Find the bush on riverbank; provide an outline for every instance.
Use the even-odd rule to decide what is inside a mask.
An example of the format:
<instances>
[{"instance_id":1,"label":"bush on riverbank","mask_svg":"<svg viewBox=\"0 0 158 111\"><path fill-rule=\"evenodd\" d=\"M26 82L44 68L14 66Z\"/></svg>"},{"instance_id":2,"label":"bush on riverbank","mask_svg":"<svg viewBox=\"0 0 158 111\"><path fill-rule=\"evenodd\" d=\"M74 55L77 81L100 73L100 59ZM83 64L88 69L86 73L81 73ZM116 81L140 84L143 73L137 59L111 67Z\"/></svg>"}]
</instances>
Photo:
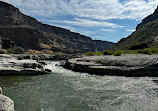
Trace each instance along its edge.
<instances>
[{"instance_id":1,"label":"bush on riverbank","mask_svg":"<svg viewBox=\"0 0 158 111\"><path fill-rule=\"evenodd\" d=\"M25 52L23 48L21 47L16 47L14 50L14 54L24 54Z\"/></svg>"},{"instance_id":2,"label":"bush on riverbank","mask_svg":"<svg viewBox=\"0 0 158 111\"><path fill-rule=\"evenodd\" d=\"M0 50L0 54L4 54L6 53L2 50Z\"/></svg>"},{"instance_id":3,"label":"bush on riverbank","mask_svg":"<svg viewBox=\"0 0 158 111\"><path fill-rule=\"evenodd\" d=\"M88 52L84 54L87 56L99 56L103 55L103 52Z\"/></svg>"},{"instance_id":4,"label":"bush on riverbank","mask_svg":"<svg viewBox=\"0 0 158 111\"><path fill-rule=\"evenodd\" d=\"M142 50L138 50L137 49L138 53L143 54L148 54L149 55L154 54L158 54L158 49L156 48L151 49L153 48L147 48Z\"/></svg>"},{"instance_id":5,"label":"bush on riverbank","mask_svg":"<svg viewBox=\"0 0 158 111\"><path fill-rule=\"evenodd\" d=\"M146 43L138 43L133 45L128 49L131 50L135 50L142 49L149 48L148 44Z\"/></svg>"},{"instance_id":6,"label":"bush on riverbank","mask_svg":"<svg viewBox=\"0 0 158 111\"><path fill-rule=\"evenodd\" d=\"M123 55L123 51L119 50L115 52L114 55L115 56L121 56L122 53Z\"/></svg>"},{"instance_id":7,"label":"bush on riverbank","mask_svg":"<svg viewBox=\"0 0 158 111\"><path fill-rule=\"evenodd\" d=\"M90 56L97 56L106 55L110 55L119 56L123 54L148 54L146 55L158 54L158 48L152 47L150 48L141 49L135 50L118 50L116 51L106 50L102 52L89 52L83 55Z\"/></svg>"},{"instance_id":8,"label":"bush on riverbank","mask_svg":"<svg viewBox=\"0 0 158 111\"><path fill-rule=\"evenodd\" d=\"M9 48L9 50L8 48L6 53L9 54L14 54L14 49L13 48Z\"/></svg>"},{"instance_id":9,"label":"bush on riverbank","mask_svg":"<svg viewBox=\"0 0 158 111\"><path fill-rule=\"evenodd\" d=\"M115 53L113 51L105 50L103 53L103 55L113 55Z\"/></svg>"},{"instance_id":10,"label":"bush on riverbank","mask_svg":"<svg viewBox=\"0 0 158 111\"><path fill-rule=\"evenodd\" d=\"M13 49L14 48L11 48L7 49L7 52L5 53L10 54L24 54L25 52L23 48L21 47L17 47Z\"/></svg>"}]
</instances>

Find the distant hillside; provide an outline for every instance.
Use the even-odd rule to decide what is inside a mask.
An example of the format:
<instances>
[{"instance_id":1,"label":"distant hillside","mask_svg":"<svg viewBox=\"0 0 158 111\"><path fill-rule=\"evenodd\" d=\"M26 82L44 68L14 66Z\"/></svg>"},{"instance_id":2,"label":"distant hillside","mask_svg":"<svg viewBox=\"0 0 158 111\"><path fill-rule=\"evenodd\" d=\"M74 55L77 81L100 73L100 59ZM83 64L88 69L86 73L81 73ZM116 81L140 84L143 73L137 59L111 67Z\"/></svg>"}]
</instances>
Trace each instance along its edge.
<instances>
[{"instance_id":1,"label":"distant hillside","mask_svg":"<svg viewBox=\"0 0 158 111\"><path fill-rule=\"evenodd\" d=\"M134 32L129 36L126 38L121 39L114 47L112 47L113 50L124 49L129 49L132 45L140 43L146 43L150 46L158 47L158 8L157 8L154 13L150 15L141 21L143 22L139 24L138 25L135 32Z\"/></svg>"},{"instance_id":2,"label":"distant hillside","mask_svg":"<svg viewBox=\"0 0 158 111\"><path fill-rule=\"evenodd\" d=\"M11 5L7 3L0 1L0 36L11 39L13 41L14 41L17 46L20 46L26 49L30 49L43 50L47 49L51 50L55 52L74 53L81 53L85 52L98 50L99 51L104 50L108 48L113 45L114 45L114 43L105 41L94 41L89 37L87 37L78 33L71 32L70 30L65 29L40 23L35 19L29 16L27 16L21 13L18 9Z\"/></svg>"}]
</instances>

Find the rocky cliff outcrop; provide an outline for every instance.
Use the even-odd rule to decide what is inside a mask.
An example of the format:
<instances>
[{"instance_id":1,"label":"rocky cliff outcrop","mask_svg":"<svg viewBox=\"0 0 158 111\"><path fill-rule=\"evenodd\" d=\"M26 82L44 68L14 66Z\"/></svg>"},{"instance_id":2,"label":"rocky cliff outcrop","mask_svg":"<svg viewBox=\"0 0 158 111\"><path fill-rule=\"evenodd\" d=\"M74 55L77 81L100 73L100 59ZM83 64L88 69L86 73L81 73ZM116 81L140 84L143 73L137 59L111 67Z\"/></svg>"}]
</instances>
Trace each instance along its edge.
<instances>
[{"instance_id":1,"label":"rocky cliff outcrop","mask_svg":"<svg viewBox=\"0 0 158 111\"><path fill-rule=\"evenodd\" d=\"M154 12L154 13L150 15L143 19L141 23L137 25L136 29L140 29L142 27L146 24L150 22L154 21L158 19L158 6L157 8Z\"/></svg>"},{"instance_id":2,"label":"rocky cliff outcrop","mask_svg":"<svg viewBox=\"0 0 158 111\"><path fill-rule=\"evenodd\" d=\"M4 38L0 36L0 49L3 49L14 48L15 45L13 44L15 43L10 40L11 39Z\"/></svg>"},{"instance_id":3,"label":"rocky cliff outcrop","mask_svg":"<svg viewBox=\"0 0 158 111\"><path fill-rule=\"evenodd\" d=\"M42 37L42 34L37 31L38 30L28 28L26 27L10 27L12 26L8 27L4 26L5 27L0 27L0 36L2 36L4 38L8 38L13 41L15 42L16 46L20 46L24 48L31 49L38 49L36 50L40 49L40 45L39 40L38 38Z\"/></svg>"},{"instance_id":4,"label":"rocky cliff outcrop","mask_svg":"<svg viewBox=\"0 0 158 111\"><path fill-rule=\"evenodd\" d=\"M126 38L121 39L112 49L115 50L120 50L118 49L125 50L123 49L127 50L131 48L129 47L136 45L134 44L146 43L150 46L158 47L157 45L158 41L158 8L157 8L154 13L150 15L141 21L143 22L141 23L137 26L137 30L130 35Z\"/></svg>"},{"instance_id":5,"label":"rocky cliff outcrop","mask_svg":"<svg viewBox=\"0 0 158 111\"><path fill-rule=\"evenodd\" d=\"M79 53L91 51L100 50L104 50L114 44L110 42L105 42L99 41L97 43L90 38L85 36L78 33L71 32L70 30L65 29L40 23L35 19L31 17L25 15L21 13L18 9L11 5L7 3L0 1L0 35L4 37L9 38L13 41L14 41L17 46L19 46L23 47L27 49L29 48L34 49L46 49L40 44L45 44L43 45L49 47L49 50L51 50L55 52L74 53ZM98 44L100 42L102 45ZM111 45L107 45L107 44L111 44Z\"/></svg>"}]
</instances>

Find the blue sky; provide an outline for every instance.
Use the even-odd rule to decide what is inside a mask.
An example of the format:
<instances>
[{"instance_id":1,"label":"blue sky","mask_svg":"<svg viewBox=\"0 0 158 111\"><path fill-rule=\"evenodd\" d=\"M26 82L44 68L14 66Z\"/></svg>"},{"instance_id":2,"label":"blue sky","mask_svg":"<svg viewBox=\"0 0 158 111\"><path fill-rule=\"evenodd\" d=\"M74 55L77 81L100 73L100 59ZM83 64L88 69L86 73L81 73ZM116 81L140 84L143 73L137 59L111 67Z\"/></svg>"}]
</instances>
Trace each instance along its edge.
<instances>
[{"instance_id":1,"label":"blue sky","mask_svg":"<svg viewBox=\"0 0 158 111\"><path fill-rule=\"evenodd\" d=\"M135 32L136 25L140 23L142 19L150 14L152 14L156 8L158 4L158 0L2 0L9 3L19 8L23 13L33 17L37 19L39 21L43 23L57 26L65 28L75 32L78 32L82 34L90 37L93 39L110 41L115 42L119 41L122 38L126 37L132 33L134 30Z\"/></svg>"}]
</instances>

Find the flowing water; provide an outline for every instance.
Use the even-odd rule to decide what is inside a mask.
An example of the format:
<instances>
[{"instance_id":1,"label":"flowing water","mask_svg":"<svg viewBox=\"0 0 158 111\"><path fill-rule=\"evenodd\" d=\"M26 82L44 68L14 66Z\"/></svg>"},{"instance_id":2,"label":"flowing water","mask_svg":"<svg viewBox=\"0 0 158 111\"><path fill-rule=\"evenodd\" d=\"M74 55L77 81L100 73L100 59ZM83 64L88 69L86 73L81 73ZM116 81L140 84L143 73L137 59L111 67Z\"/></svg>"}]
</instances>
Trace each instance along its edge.
<instances>
[{"instance_id":1,"label":"flowing water","mask_svg":"<svg viewBox=\"0 0 158 111\"><path fill-rule=\"evenodd\" d=\"M14 100L15 104L15 111L158 111L158 78L147 78L149 77L141 78L134 78L118 77L104 76L104 77L89 75L85 73L78 73L67 70L60 67L55 66L56 62L49 62L48 68L52 69L53 73L49 75L33 76L18 76L4 77L0 77L0 85L3 89L4 94L8 96Z\"/></svg>"}]
</instances>

